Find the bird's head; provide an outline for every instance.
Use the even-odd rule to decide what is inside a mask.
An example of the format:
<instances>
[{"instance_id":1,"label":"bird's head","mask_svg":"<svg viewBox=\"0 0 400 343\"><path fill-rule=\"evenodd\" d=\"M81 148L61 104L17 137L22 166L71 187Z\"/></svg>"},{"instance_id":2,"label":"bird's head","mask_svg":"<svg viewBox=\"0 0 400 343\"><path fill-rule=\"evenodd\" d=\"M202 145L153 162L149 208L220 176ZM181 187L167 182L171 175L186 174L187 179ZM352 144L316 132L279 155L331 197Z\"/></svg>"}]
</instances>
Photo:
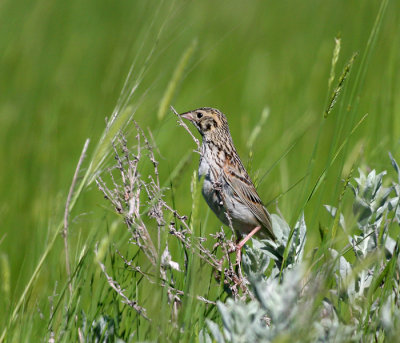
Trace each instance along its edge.
<instances>
[{"instance_id":1,"label":"bird's head","mask_svg":"<svg viewBox=\"0 0 400 343\"><path fill-rule=\"evenodd\" d=\"M228 124L225 116L222 112L217 109L212 108L208 107L203 107L190 111L180 114L181 117L186 119L193 123L203 137L211 137L215 134L224 133L229 133Z\"/></svg>"}]
</instances>

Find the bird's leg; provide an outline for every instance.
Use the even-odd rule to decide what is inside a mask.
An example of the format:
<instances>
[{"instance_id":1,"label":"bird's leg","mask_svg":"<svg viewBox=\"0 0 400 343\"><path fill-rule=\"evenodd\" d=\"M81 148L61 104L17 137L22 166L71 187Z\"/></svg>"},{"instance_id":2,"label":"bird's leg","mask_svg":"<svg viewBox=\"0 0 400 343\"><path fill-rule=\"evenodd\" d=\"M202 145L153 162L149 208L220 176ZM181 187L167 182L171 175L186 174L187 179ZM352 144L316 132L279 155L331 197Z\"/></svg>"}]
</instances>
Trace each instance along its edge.
<instances>
[{"instance_id":1,"label":"bird's leg","mask_svg":"<svg viewBox=\"0 0 400 343\"><path fill-rule=\"evenodd\" d=\"M236 251L241 251L241 249L247 242L255 234L261 229L261 226L257 226L244 238L238 243L236 247Z\"/></svg>"},{"instance_id":2,"label":"bird's leg","mask_svg":"<svg viewBox=\"0 0 400 343\"><path fill-rule=\"evenodd\" d=\"M242 282L243 278L243 277L241 269L241 250L244 245L249 239L261 229L261 226L257 226L243 239L236 245L236 263L238 270L238 275Z\"/></svg>"},{"instance_id":3,"label":"bird's leg","mask_svg":"<svg viewBox=\"0 0 400 343\"><path fill-rule=\"evenodd\" d=\"M241 240L237 240L236 245L237 246L233 249L229 249L227 252L227 256L228 255L236 251L236 266L237 264L239 269L241 266L241 251L242 247L246 244L249 239L261 229L261 226L257 226L244 238L240 241ZM219 262L221 265L223 261L225 257L225 256L219 261ZM240 268L239 271L240 272L241 272Z\"/></svg>"},{"instance_id":4,"label":"bird's leg","mask_svg":"<svg viewBox=\"0 0 400 343\"><path fill-rule=\"evenodd\" d=\"M248 240L258 232L261 228L261 226L257 226L244 238L236 244L236 254L237 256L236 261L239 266L240 266L241 260L241 251L242 247L246 244Z\"/></svg>"}]
</instances>

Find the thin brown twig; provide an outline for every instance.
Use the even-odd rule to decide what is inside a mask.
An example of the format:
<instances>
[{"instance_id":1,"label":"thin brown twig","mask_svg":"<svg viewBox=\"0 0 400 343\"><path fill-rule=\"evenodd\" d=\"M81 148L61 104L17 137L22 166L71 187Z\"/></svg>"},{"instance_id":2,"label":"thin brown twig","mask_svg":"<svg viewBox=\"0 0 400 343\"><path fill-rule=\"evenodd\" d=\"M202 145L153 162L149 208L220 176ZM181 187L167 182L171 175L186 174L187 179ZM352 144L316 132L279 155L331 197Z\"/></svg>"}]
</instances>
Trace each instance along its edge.
<instances>
[{"instance_id":1,"label":"thin brown twig","mask_svg":"<svg viewBox=\"0 0 400 343\"><path fill-rule=\"evenodd\" d=\"M214 268L218 270L219 271L221 271L221 267L219 263L210 252L206 249L200 244L196 244L195 242L191 243L190 239L186 239L186 237L172 225L170 225L169 228L169 233L174 236L178 239L184 244L187 249L191 249L192 247L197 248L192 251L196 254L196 255L202 259Z\"/></svg>"},{"instance_id":2,"label":"thin brown twig","mask_svg":"<svg viewBox=\"0 0 400 343\"><path fill-rule=\"evenodd\" d=\"M146 313L146 309L138 304L136 301L131 300L124 294L124 290L122 290L119 284L110 277L106 271L105 265L99 261L98 262L102 271L106 277L107 281L112 288L124 299L124 303L128 304L131 307L140 315L146 319L150 321L152 321L147 317Z\"/></svg>"},{"instance_id":3,"label":"thin brown twig","mask_svg":"<svg viewBox=\"0 0 400 343\"><path fill-rule=\"evenodd\" d=\"M199 141L193 134L188 127L183 121L182 119L172 105L170 108L177 117L178 117L179 125L183 127L190 135L196 144L197 146L197 150L193 150L196 152L200 154L201 154L201 146Z\"/></svg>"},{"instance_id":4,"label":"thin brown twig","mask_svg":"<svg viewBox=\"0 0 400 343\"><path fill-rule=\"evenodd\" d=\"M82 163L85 157L86 153L90 140L91 139L86 139L85 143L80 156L72 181L67 198L65 207L64 218L64 225L62 233L64 240L65 255L66 263L66 269L68 280L68 284L70 293L72 296L72 289L70 263L69 258L68 235L68 221L70 204L76 183Z\"/></svg>"},{"instance_id":5,"label":"thin brown twig","mask_svg":"<svg viewBox=\"0 0 400 343\"><path fill-rule=\"evenodd\" d=\"M117 253L128 267L135 272L137 272L143 276L146 280L152 284L157 284L157 282L152 279L149 274L143 272L140 266L135 266L129 261L117 250ZM167 287L169 291L174 291L177 295L184 296L185 292L169 285L166 280L161 280L163 281L158 283L158 284L163 287ZM196 299L205 303L208 304L216 305L216 303L210 300L209 300L202 296L196 296ZM187 295L191 296L190 294Z\"/></svg>"}]
</instances>

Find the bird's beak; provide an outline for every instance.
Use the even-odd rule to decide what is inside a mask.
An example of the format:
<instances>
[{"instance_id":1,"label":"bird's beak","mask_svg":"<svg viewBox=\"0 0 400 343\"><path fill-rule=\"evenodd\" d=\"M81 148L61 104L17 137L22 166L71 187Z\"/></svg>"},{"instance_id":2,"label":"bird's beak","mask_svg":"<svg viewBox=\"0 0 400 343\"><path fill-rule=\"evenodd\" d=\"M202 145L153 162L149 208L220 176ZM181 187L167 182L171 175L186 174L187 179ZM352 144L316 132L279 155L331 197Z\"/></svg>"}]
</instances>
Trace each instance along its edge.
<instances>
[{"instance_id":1,"label":"bird's beak","mask_svg":"<svg viewBox=\"0 0 400 343\"><path fill-rule=\"evenodd\" d=\"M187 112L180 114L181 117L190 121L193 121L194 120L193 113L194 112Z\"/></svg>"}]
</instances>

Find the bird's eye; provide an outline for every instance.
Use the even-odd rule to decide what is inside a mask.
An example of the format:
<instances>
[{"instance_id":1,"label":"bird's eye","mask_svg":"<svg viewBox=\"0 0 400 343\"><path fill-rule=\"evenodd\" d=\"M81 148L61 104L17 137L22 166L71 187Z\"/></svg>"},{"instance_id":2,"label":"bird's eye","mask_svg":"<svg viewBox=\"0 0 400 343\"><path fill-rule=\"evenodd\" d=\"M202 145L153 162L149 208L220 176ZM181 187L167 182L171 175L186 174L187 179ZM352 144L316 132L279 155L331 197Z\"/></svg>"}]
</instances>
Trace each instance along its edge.
<instances>
[{"instance_id":1,"label":"bird's eye","mask_svg":"<svg viewBox=\"0 0 400 343\"><path fill-rule=\"evenodd\" d=\"M201 112L197 112L197 118L200 119L204 116L203 115Z\"/></svg>"}]
</instances>

